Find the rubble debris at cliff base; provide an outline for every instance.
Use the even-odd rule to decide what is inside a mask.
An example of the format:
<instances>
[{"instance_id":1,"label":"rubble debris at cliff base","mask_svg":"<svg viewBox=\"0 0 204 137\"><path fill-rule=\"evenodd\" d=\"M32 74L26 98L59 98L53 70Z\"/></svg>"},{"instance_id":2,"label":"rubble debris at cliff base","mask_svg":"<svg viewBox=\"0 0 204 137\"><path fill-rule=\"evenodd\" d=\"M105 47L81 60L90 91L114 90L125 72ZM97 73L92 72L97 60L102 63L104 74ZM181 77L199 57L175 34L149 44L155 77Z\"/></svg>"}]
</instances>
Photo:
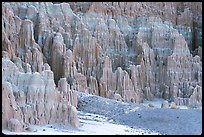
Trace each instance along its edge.
<instances>
[{"instance_id":1,"label":"rubble debris at cliff base","mask_svg":"<svg viewBox=\"0 0 204 137\"><path fill-rule=\"evenodd\" d=\"M163 109L161 107L162 99L157 99L153 101L144 102L137 106L126 103L120 101L112 100L101 97L93 96L88 94L82 93L78 93L82 98L82 100L90 102L79 111L77 112L81 126L77 129L69 125L57 124L53 124L41 126L31 125L35 132L11 132L7 130L3 130L3 134L19 134L50 135L54 134L56 135L60 134L61 135L97 135L158 135L162 135L166 134L171 135L194 135L201 134L202 128L202 109L185 108L186 111L182 111L177 109ZM108 110L106 114L103 110L96 106L99 104ZM149 107L146 103L152 103L156 108L146 108ZM120 109L125 111L121 113ZM110 104L108 108L106 104ZM109 111L110 112L114 115L110 115ZM157 110L162 109L162 111ZM45 131L42 130L45 129Z\"/></svg>"}]
</instances>

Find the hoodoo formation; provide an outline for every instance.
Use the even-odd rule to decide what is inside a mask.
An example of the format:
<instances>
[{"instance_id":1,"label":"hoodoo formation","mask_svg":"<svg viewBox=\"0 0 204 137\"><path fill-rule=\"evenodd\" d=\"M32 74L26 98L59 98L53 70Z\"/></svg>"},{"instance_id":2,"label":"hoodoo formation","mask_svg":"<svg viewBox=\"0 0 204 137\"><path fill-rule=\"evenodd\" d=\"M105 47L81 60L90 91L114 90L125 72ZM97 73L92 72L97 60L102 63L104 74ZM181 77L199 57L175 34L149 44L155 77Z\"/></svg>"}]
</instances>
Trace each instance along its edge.
<instances>
[{"instance_id":1,"label":"hoodoo formation","mask_svg":"<svg viewBox=\"0 0 204 137\"><path fill-rule=\"evenodd\" d=\"M70 124L75 127L79 127L80 125L77 115L77 98L76 91L79 91L108 98L126 102L141 103L144 99L151 100L155 98L163 98L172 102L178 105L197 106L202 104L202 2L94 2L68 2L63 3L41 2L2 2L2 128L8 128L12 131L23 131L28 128L29 124L41 125L61 122L65 124Z\"/></svg>"}]
</instances>

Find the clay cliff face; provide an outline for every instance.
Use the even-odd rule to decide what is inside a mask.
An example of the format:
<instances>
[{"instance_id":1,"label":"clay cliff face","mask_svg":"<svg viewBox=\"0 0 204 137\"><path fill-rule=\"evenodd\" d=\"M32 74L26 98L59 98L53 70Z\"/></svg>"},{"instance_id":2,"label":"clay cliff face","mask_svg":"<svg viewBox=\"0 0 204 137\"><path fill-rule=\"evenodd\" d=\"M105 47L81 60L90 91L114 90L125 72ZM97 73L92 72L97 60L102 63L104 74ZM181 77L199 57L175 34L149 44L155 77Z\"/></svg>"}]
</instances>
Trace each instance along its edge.
<instances>
[{"instance_id":1,"label":"clay cliff face","mask_svg":"<svg viewBox=\"0 0 204 137\"><path fill-rule=\"evenodd\" d=\"M2 5L2 68L3 78L2 87L2 114L3 120L2 125L4 128L8 127L16 131L23 130L26 124L45 124L57 122L70 123L77 128L79 124L76 114L76 109L77 103L75 91L80 91L122 101L139 103L146 99L150 100L157 97L173 101L178 105L202 105L202 2L182 2L178 3L164 2L96 2L98 3L84 2L54 3L45 2L18 2L8 3L4 2Z\"/></svg>"},{"instance_id":2,"label":"clay cliff face","mask_svg":"<svg viewBox=\"0 0 204 137\"><path fill-rule=\"evenodd\" d=\"M54 76L48 64L44 64L42 72L31 72L30 64L24 64L23 71L22 73L19 69L19 65L18 68L16 63L23 64L19 62L13 63L9 58L3 57L2 60L2 81L3 79L2 86L2 128L10 128L11 131L22 131L28 128L29 124L34 124L41 125L45 124L58 123L60 122L66 124L71 123L72 126L77 127L79 126L79 121L77 117L76 107L77 105L77 99L75 91L70 89L70 85L66 83L66 78L60 78L57 89L54 80ZM14 119L13 121L18 121L16 122L11 122L10 127L9 124L9 120ZM21 61L19 58L18 57L18 61Z\"/></svg>"}]
</instances>

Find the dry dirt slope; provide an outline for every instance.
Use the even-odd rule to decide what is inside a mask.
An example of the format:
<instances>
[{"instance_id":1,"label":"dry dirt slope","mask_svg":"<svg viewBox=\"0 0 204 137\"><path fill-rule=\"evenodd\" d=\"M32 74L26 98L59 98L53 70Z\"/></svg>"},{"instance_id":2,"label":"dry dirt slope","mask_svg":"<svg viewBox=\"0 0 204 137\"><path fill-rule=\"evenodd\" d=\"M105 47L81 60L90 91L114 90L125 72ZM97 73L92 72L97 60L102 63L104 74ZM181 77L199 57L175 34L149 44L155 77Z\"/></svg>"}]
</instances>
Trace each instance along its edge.
<instances>
[{"instance_id":1,"label":"dry dirt slope","mask_svg":"<svg viewBox=\"0 0 204 137\"><path fill-rule=\"evenodd\" d=\"M127 125L133 128L142 128L157 132L162 134L175 135L192 135L201 134L202 132L202 109L180 109L158 108L148 108L143 105L139 105L121 102L100 97L79 92L78 93L78 110L80 110L86 112L104 115L110 119L112 119L114 123L123 124L123 125Z\"/></svg>"}]
</instances>

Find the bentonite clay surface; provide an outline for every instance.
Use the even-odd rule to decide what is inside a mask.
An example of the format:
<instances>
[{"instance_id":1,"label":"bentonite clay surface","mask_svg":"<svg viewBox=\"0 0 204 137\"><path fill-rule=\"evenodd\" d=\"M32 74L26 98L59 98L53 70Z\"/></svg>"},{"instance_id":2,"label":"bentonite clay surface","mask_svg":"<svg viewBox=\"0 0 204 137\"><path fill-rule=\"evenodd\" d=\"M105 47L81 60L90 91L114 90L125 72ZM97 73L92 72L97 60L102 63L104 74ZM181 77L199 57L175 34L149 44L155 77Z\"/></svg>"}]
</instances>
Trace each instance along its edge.
<instances>
[{"instance_id":1,"label":"bentonite clay surface","mask_svg":"<svg viewBox=\"0 0 204 137\"><path fill-rule=\"evenodd\" d=\"M2 2L2 128L17 132L29 130L29 124L40 125L59 123L66 125L70 124L74 127L80 127L80 122L77 113L77 96L76 92L82 92L128 103L139 104L146 100L150 101L159 98L171 102L171 105L164 102L162 107L167 108L175 108L182 105L192 108L199 108L202 104L202 2L94 2L25 2ZM162 115L163 110L155 110L155 115ZM141 125L145 125L144 120L139 118ZM182 114L184 110L177 110ZM192 130L186 133L193 134ZM169 115L174 114L169 111ZM175 134L181 134L175 131Z\"/></svg>"}]
</instances>

